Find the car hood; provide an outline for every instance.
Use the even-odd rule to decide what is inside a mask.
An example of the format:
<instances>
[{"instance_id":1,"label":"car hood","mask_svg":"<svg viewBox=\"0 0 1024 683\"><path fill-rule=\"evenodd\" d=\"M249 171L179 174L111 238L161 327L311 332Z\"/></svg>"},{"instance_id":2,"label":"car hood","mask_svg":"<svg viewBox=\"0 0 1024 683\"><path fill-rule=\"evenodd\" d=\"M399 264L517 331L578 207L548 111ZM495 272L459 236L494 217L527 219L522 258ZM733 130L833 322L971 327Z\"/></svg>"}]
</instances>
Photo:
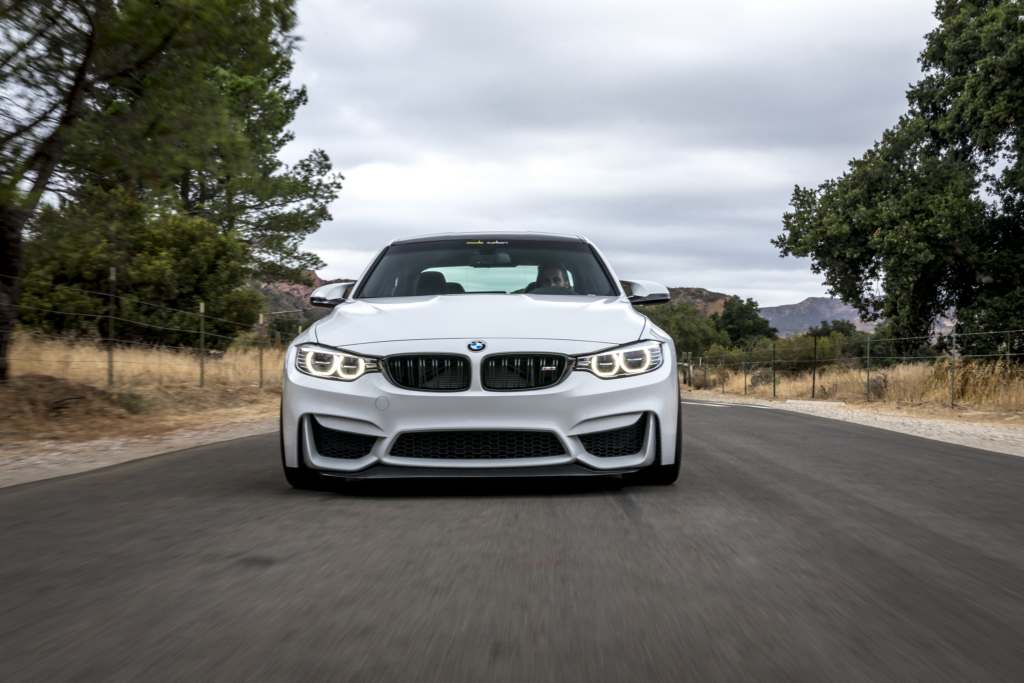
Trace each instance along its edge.
<instances>
[{"instance_id":1,"label":"car hood","mask_svg":"<svg viewBox=\"0 0 1024 683\"><path fill-rule=\"evenodd\" d=\"M368 343L422 339L453 339L484 340L502 338L571 340L604 343L610 345L626 343L639 339L646 321L625 299L606 297L511 295L483 295L477 294L356 300L337 306L328 317L315 324L313 331L318 342L331 346L346 347Z\"/></svg>"}]
</instances>

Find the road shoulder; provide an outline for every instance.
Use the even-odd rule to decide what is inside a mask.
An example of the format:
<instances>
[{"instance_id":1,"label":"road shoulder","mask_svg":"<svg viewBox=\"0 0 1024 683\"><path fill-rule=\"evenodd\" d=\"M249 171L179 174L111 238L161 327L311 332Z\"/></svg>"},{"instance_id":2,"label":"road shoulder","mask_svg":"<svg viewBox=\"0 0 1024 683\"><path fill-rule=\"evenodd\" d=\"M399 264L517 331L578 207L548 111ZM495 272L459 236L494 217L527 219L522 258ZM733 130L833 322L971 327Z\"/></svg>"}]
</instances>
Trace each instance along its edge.
<instances>
[{"instance_id":1,"label":"road shoulder","mask_svg":"<svg viewBox=\"0 0 1024 683\"><path fill-rule=\"evenodd\" d=\"M867 410L852 406L810 402L790 403L753 398L724 395L711 391L694 391L684 393L682 400L714 404L743 405L794 412L864 425L928 439L1017 456L1024 456L1024 428L975 423L937 418L930 418L901 414L895 410L873 408Z\"/></svg>"},{"instance_id":2,"label":"road shoulder","mask_svg":"<svg viewBox=\"0 0 1024 683\"><path fill-rule=\"evenodd\" d=\"M0 454L0 488L84 472L121 463L194 447L278 431L278 420L274 418L254 421L238 422L178 430L155 436L133 437L116 437L79 441L70 441L5 443Z\"/></svg>"}]
</instances>

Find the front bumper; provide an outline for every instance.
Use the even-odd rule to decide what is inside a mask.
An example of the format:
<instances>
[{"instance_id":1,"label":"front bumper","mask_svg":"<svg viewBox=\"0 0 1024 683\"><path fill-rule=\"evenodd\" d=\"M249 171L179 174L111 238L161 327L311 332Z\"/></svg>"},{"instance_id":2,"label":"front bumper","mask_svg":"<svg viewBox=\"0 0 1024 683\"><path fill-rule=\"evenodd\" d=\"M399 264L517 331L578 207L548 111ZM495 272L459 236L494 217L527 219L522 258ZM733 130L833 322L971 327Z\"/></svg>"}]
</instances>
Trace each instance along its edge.
<instances>
[{"instance_id":1,"label":"front bumper","mask_svg":"<svg viewBox=\"0 0 1024 683\"><path fill-rule=\"evenodd\" d=\"M294 368L295 347L290 348L287 356L282 399L282 426L285 466L297 467L300 456L308 467L339 476L389 476L381 465L420 476L454 476L491 471L512 474L517 468L524 474L579 472L612 473L632 471L655 463L658 441L656 428L660 428L661 464L672 464L677 424L678 385L673 354L669 351L661 368L640 376L603 380L587 372L573 371L557 386L534 391L498 392L483 390L479 383L479 356L471 355L473 379L468 391L449 393L414 391L394 386L381 373L368 374L351 383L305 376ZM390 456L390 448L402 433L438 430L518 430L551 432L562 442L565 455L525 458L452 460ZM649 420L643 447L637 454L601 458L586 451L578 435L621 428L635 423L642 415ZM314 418L325 428L378 437L368 455L354 460L323 457L316 449L310 422ZM509 350L523 347L508 340Z\"/></svg>"}]
</instances>

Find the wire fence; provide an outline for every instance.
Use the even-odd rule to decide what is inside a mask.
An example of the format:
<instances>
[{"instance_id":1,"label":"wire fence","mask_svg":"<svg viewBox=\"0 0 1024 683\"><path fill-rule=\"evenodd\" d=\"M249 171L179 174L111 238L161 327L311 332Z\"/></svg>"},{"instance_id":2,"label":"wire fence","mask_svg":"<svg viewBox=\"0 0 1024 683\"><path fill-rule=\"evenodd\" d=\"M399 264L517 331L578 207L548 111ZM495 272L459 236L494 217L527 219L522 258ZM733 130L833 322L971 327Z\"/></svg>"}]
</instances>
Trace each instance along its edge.
<instances>
[{"instance_id":1,"label":"wire fence","mask_svg":"<svg viewBox=\"0 0 1024 683\"><path fill-rule=\"evenodd\" d=\"M5 306L48 316L66 316L78 319L74 334L49 334L24 324L14 334L8 355L9 383L24 375L47 375L94 385L149 382L153 383L192 382L201 387L210 382L221 384L252 384L260 387L280 385L280 370L287 344L302 332L302 326L297 324L294 335L270 328L270 317L260 315L257 323L245 323L205 314L206 302L199 302L195 310L175 308L118 295L112 291L106 293L18 278L23 281L104 299L108 303L102 312L71 311L20 304L0 303ZM161 325L116 314L122 301L156 310L182 314L195 325L184 327ZM172 332L187 343L165 344L146 340L147 334L155 337L155 332ZM230 325L237 331L232 336L206 330L207 321ZM209 349L209 340L218 340L222 349Z\"/></svg>"},{"instance_id":2,"label":"wire fence","mask_svg":"<svg viewBox=\"0 0 1024 683\"><path fill-rule=\"evenodd\" d=\"M689 387L766 398L776 398L843 401L887 401L976 405L1024 410L1024 329L964 334L952 334L934 341L928 337L873 338L869 335L814 337L803 335L775 341L763 340L745 349L723 350L696 357L681 352L679 362L682 381Z\"/></svg>"}]
</instances>

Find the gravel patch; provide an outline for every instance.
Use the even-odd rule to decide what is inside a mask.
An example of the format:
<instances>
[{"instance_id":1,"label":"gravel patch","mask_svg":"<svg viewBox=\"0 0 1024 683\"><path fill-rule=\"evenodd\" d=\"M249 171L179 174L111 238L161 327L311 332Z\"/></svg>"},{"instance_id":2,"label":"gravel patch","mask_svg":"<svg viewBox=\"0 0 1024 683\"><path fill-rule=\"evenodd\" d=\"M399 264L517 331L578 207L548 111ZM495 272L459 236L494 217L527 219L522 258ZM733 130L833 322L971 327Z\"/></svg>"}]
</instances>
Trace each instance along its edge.
<instances>
[{"instance_id":1,"label":"gravel patch","mask_svg":"<svg viewBox=\"0 0 1024 683\"><path fill-rule=\"evenodd\" d=\"M0 444L0 488L28 482L83 472L124 462L207 444L278 431L278 418L252 422L232 423L206 428L191 428L153 437L121 437L84 441L61 441L41 442L37 440Z\"/></svg>"},{"instance_id":2,"label":"gravel patch","mask_svg":"<svg viewBox=\"0 0 1024 683\"><path fill-rule=\"evenodd\" d=\"M790 403L775 402L762 399L724 396L714 392L696 391L684 394L683 400L694 399L709 403L753 405L765 408L796 412L865 425L929 439L1018 456L1024 456L1024 429L981 424L974 424L911 416L884 410L863 410L841 405L810 402Z\"/></svg>"}]
</instances>

